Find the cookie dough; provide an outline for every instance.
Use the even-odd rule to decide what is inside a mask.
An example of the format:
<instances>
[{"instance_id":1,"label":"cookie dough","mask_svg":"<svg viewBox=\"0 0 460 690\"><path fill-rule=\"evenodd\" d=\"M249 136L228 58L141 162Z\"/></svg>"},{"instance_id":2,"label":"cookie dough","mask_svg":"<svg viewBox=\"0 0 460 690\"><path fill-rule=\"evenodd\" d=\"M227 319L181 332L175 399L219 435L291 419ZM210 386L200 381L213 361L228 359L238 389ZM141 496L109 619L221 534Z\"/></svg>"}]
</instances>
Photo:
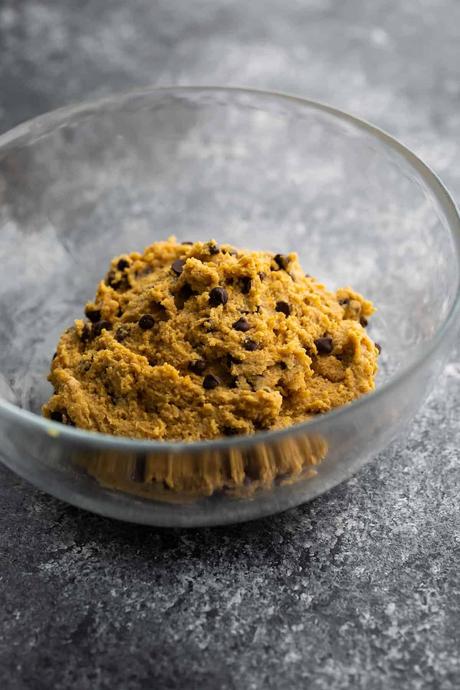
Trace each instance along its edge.
<instances>
[{"instance_id":1,"label":"cookie dough","mask_svg":"<svg viewBox=\"0 0 460 690\"><path fill-rule=\"evenodd\" d=\"M137 438L190 441L242 434L289 426L349 402L373 389L379 350L364 330L373 311L373 305L349 287L330 292L318 280L304 273L294 253L285 255L243 250L215 242L178 242L174 237L148 246L142 254L136 252L114 258L104 281L99 284L94 302L86 304L85 315L61 336L49 378L56 391L42 409L46 417L85 429Z\"/></svg>"}]
</instances>

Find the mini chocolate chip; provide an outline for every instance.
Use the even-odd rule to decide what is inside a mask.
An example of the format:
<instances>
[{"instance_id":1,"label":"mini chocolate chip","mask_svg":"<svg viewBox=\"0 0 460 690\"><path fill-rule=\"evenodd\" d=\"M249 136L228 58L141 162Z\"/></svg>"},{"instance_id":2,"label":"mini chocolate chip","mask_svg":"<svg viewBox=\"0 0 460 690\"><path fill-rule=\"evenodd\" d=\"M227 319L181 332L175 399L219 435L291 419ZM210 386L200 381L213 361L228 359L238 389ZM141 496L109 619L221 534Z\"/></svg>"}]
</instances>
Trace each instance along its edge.
<instances>
[{"instance_id":1,"label":"mini chocolate chip","mask_svg":"<svg viewBox=\"0 0 460 690\"><path fill-rule=\"evenodd\" d=\"M50 419L54 421L62 423L63 421L63 414L62 412L58 410L55 410L50 413Z\"/></svg>"},{"instance_id":2,"label":"mini chocolate chip","mask_svg":"<svg viewBox=\"0 0 460 690\"><path fill-rule=\"evenodd\" d=\"M264 272L259 272L258 275L261 281L263 281L266 277L266 273Z\"/></svg>"},{"instance_id":3,"label":"mini chocolate chip","mask_svg":"<svg viewBox=\"0 0 460 690\"><path fill-rule=\"evenodd\" d=\"M333 346L332 338L327 336L325 337L319 338L314 341L318 354L329 354L332 352Z\"/></svg>"},{"instance_id":4,"label":"mini chocolate chip","mask_svg":"<svg viewBox=\"0 0 460 690\"><path fill-rule=\"evenodd\" d=\"M227 353L226 357L226 361L228 368L231 368L232 363L233 364L241 364L242 360L234 355L230 353Z\"/></svg>"},{"instance_id":5,"label":"mini chocolate chip","mask_svg":"<svg viewBox=\"0 0 460 690\"><path fill-rule=\"evenodd\" d=\"M136 482L144 482L145 480L146 460L145 456L140 456L135 459L135 461L131 476L131 481Z\"/></svg>"},{"instance_id":6,"label":"mini chocolate chip","mask_svg":"<svg viewBox=\"0 0 460 690\"><path fill-rule=\"evenodd\" d=\"M366 328L368 324L368 320L364 317L361 317L360 320L360 325L365 328Z\"/></svg>"},{"instance_id":7,"label":"mini chocolate chip","mask_svg":"<svg viewBox=\"0 0 460 690\"><path fill-rule=\"evenodd\" d=\"M186 300L196 294L188 283L184 283L181 287L178 292L178 296L184 300Z\"/></svg>"},{"instance_id":8,"label":"mini chocolate chip","mask_svg":"<svg viewBox=\"0 0 460 690\"><path fill-rule=\"evenodd\" d=\"M110 330L112 329L112 325L109 321L105 320L101 320L94 324L93 323L93 327L92 331L94 336L96 337L100 335L103 329Z\"/></svg>"},{"instance_id":9,"label":"mini chocolate chip","mask_svg":"<svg viewBox=\"0 0 460 690\"><path fill-rule=\"evenodd\" d=\"M206 390L210 390L214 389L218 386L220 382L218 378L211 374L209 374L204 377L203 382L203 386Z\"/></svg>"},{"instance_id":10,"label":"mini chocolate chip","mask_svg":"<svg viewBox=\"0 0 460 690\"><path fill-rule=\"evenodd\" d=\"M89 341L91 337L91 331L87 324L86 323L83 327L80 337L81 342L85 343Z\"/></svg>"},{"instance_id":11,"label":"mini chocolate chip","mask_svg":"<svg viewBox=\"0 0 460 690\"><path fill-rule=\"evenodd\" d=\"M191 241L181 241L181 244L184 245L192 245L195 243Z\"/></svg>"},{"instance_id":12,"label":"mini chocolate chip","mask_svg":"<svg viewBox=\"0 0 460 690\"><path fill-rule=\"evenodd\" d=\"M288 368L286 363L283 361L281 361L278 363L280 367L282 370L286 370Z\"/></svg>"},{"instance_id":13,"label":"mini chocolate chip","mask_svg":"<svg viewBox=\"0 0 460 690\"><path fill-rule=\"evenodd\" d=\"M279 312L283 313L286 317L290 315L291 311L291 307L290 306L287 302L283 301L278 301L276 304L276 311Z\"/></svg>"},{"instance_id":14,"label":"mini chocolate chip","mask_svg":"<svg viewBox=\"0 0 460 690\"><path fill-rule=\"evenodd\" d=\"M204 360L196 360L189 363L188 368L189 370L198 375L199 375L203 374L206 368L207 364Z\"/></svg>"},{"instance_id":15,"label":"mini chocolate chip","mask_svg":"<svg viewBox=\"0 0 460 690\"><path fill-rule=\"evenodd\" d=\"M152 315L148 314L143 314L140 318L138 322L139 327L144 330L148 330L152 329L155 323L155 321Z\"/></svg>"},{"instance_id":16,"label":"mini chocolate chip","mask_svg":"<svg viewBox=\"0 0 460 690\"><path fill-rule=\"evenodd\" d=\"M123 313L123 309L122 309L121 305L119 305L117 311L117 316L120 317L121 317Z\"/></svg>"},{"instance_id":17,"label":"mini chocolate chip","mask_svg":"<svg viewBox=\"0 0 460 690\"><path fill-rule=\"evenodd\" d=\"M345 306L349 304L350 300L349 298L343 298L345 299L340 299L338 303L342 306Z\"/></svg>"},{"instance_id":18,"label":"mini chocolate chip","mask_svg":"<svg viewBox=\"0 0 460 690\"><path fill-rule=\"evenodd\" d=\"M244 349L248 351L254 351L258 349L258 343L251 339L248 338L244 340L243 345Z\"/></svg>"},{"instance_id":19,"label":"mini chocolate chip","mask_svg":"<svg viewBox=\"0 0 460 690\"><path fill-rule=\"evenodd\" d=\"M116 331L115 335L115 339L119 342L121 342L127 338L130 332L129 328L125 326L120 326Z\"/></svg>"},{"instance_id":20,"label":"mini chocolate chip","mask_svg":"<svg viewBox=\"0 0 460 690\"><path fill-rule=\"evenodd\" d=\"M251 277L247 276L243 276L240 280L241 286L241 292L244 294L249 294L250 291L252 286L252 281Z\"/></svg>"},{"instance_id":21,"label":"mini chocolate chip","mask_svg":"<svg viewBox=\"0 0 460 690\"><path fill-rule=\"evenodd\" d=\"M378 351L379 355L380 353L381 355L382 347L379 343L375 343L375 346Z\"/></svg>"},{"instance_id":22,"label":"mini chocolate chip","mask_svg":"<svg viewBox=\"0 0 460 690\"><path fill-rule=\"evenodd\" d=\"M120 258L117 264L117 269L121 271L124 271L125 269L129 268L130 264L130 263L127 259L123 258Z\"/></svg>"},{"instance_id":23,"label":"mini chocolate chip","mask_svg":"<svg viewBox=\"0 0 460 690\"><path fill-rule=\"evenodd\" d=\"M148 275L152 273L153 271L152 267L147 265L142 268L138 269L135 273L136 278L143 277Z\"/></svg>"},{"instance_id":24,"label":"mini chocolate chip","mask_svg":"<svg viewBox=\"0 0 460 690\"><path fill-rule=\"evenodd\" d=\"M228 387L231 389L233 389L237 388L238 379L239 378L235 376L231 376L228 383Z\"/></svg>"},{"instance_id":25,"label":"mini chocolate chip","mask_svg":"<svg viewBox=\"0 0 460 690\"><path fill-rule=\"evenodd\" d=\"M182 273L185 263L185 259L178 259L173 262L171 267L173 272L178 276Z\"/></svg>"},{"instance_id":26,"label":"mini chocolate chip","mask_svg":"<svg viewBox=\"0 0 460 690\"><path fill-rule=\"evenodd\" d=\"M215 287L210 291L209 296L209 303L211 307L216 307L220 305L225 305L228 301L228 294L226 290L221 287Z\"/></svg>"},{"instance_id":27,"label":"mini chocolate chip","mask_svg":"<svg viewBox=\"0 0 460 690\"><path fill-rule=\"evenodd\" d=\"M251 327L249 323L246 318L242 317L237 320L237 321L233 323L232 328L238 331L245 332L247 332Z\"/></svg>"},{"instance_id":28,"label":"mini chocolate chip","mask_svg":"<svg viewBox=\"0 0 460 690\"><path fill-rule=\"evenodd\" d=\"M280 267L278 268L282 269L286 270L290 262L290 261L289 257L281 254L275 254L274 258L275 263Z\"/></svg>"},{"instance_id":29,"label":"mini chocolate chip","mask_svg":"<svg viewBox=\"0 0 460 690\"><path fill-rule=\"evenodd\" d=\"M112 269L108 274L106 279L106 283L111 287L116 290L121 289L127 289L129 286L129 282L126 274L124 274L119 278L117 278L116 274Z\"/></svg>"},{"instance_id":30,"label":"mini chocolate chip","mask_svg":"<svg viewBox=\"0 0 460 690\"><path fill-rule=\"evenodd\" d=\"M98 322L101 318L101 310L99 309L93 309L89 307L85 307L85 314L89 320L90 322L94 323Z\"/></svg>"},{"instance_id":31,"label":"mini chocolate chip","mask_svg":"<svg viewBox=\"0 0 460 690\"><path fill-rule=\"evenodd\" d=\"M223 426L222 429L222 433L226 436L233 436L239 434L239 430L237 428L230 426Z\"/></svg>"},{"instance_id":32,"label":"mini chocolate chip","mask_svg":"<svg viewBox=\"0 0 460 690\"><path fill-rule=\"evenodd\" d=\"M209 242L207 246L208 246L208 250L211 255L215 255L219 253L220 251L219 247L214 243L213 242Z\"/></svg>"}]
</instances>

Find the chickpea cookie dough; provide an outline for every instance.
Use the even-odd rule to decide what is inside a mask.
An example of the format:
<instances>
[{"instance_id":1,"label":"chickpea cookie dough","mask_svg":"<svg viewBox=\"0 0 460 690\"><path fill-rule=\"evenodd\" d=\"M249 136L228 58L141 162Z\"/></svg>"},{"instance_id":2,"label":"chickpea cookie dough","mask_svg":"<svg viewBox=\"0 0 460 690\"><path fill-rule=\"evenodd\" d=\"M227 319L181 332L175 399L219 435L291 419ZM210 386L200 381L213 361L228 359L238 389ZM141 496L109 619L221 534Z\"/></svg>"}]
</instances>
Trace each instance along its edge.
<instances>
[{"instance_id":1,"label":"chickpea cookie dough","mask_svg":"<svg viewBox=\"0 0 460 690\"><path fill-rule=\"evenodd\" d=\"M330 292L318 280L304 273L294 253L286 255L242 250L214 242L178 242L174 237L148 246L142 254L136 252L114 258L106 278L99 285L94 301L86 304L85 319L78 320L61 337L48 377L55 391L42 410L47 418L84 429L143 439L195 441L289 426L349 402L373 389L379 349L366 334L367 321L374 310L372 304L349 287Z\"/></svg>"}]
</instances>

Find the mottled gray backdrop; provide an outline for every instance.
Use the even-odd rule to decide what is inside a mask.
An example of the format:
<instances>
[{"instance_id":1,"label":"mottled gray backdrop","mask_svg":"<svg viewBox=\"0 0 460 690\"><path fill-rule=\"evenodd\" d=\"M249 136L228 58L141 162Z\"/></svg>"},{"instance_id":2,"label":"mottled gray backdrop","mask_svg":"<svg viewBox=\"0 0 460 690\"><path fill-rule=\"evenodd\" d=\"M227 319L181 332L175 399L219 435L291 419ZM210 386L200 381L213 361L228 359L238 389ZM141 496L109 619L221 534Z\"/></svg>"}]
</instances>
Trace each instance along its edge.
<instances>
[{"instance_id":1,"label":"mottled gray backdrop","mask_svg":"<svg viewBox=\"0 0 460 690\"><path fill-rule=\"evenodd\" d=\"M431 397L404 438L353 479L306 506L271 519L235 527L186 532L136 528L86 514L38 492L3 468L0 472L0 684L2 688L59 689L241 688L332 689L455 689L460 687L460 468L460 364L458 347ZM456 0L236 0L53 0L1 0L0 5L0 131L54 107L140 85L199 84L242 85L282 90L323 100L368 119L402 139L439 173L454 195L460 200L460 3Z\"/></svg>"}]
</instances>

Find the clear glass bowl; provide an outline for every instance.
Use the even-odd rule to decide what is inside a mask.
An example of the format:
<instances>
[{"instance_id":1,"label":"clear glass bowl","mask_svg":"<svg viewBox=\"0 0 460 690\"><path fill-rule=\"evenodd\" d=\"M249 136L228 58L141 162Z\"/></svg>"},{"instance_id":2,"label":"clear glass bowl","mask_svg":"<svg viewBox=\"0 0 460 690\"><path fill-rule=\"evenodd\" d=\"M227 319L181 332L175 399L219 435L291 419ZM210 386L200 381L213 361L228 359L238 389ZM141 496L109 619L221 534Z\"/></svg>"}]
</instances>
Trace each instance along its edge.
<instances>
[{"instance_id":1,"label":"clear glass bowl","mask_svg":"<svg viewBox=\"0 0 460 690\"><path fill-rule=\"evenodd\" d=\"M85 509L124 520L155 525L182 526L224 524L271 514L309 500L345 479L387 445L406 426L435 379L454 338L459 310L459 217L449 195L431 171L403 146L374 127L327 106L283 95L225 88L175 88L146 90L48 113L0 137L0 252L2 259L0 311L0 456L8 467L49 493ZM39 408L51 391L46 378L59 333L79 316L113 255L141 248L172 233L184 240L215 238L238 246L283 252L298 251L304 269L333 288L350 284L373 300L378 309L369 332L383 347L376 392L338 410L287 430L193 444L140 441L87 432L42 419Z\"/></svg>"}]
</instances>

